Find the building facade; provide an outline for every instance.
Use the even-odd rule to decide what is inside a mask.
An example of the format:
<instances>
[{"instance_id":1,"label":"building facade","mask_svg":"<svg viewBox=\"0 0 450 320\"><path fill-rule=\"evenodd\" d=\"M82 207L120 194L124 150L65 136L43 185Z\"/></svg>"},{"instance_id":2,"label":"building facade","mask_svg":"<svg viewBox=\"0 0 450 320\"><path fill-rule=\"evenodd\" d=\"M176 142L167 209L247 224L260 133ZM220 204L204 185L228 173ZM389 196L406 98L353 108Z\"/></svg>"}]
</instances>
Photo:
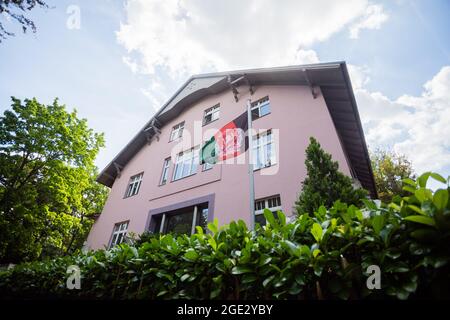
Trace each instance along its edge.
<instances>
[{"instance_id":1,"label":"building facade","mask_svg":"<svg viewBox=\"0 0 450 320\"><path fill-rule=\"evenodd\" d=\"M102 212L94 224L87 240L87 246L93 250L112 246L123 241L130 232L139 234L145 231L188 233L195 232L195 226L204 226L216 217L221 225L240 218L247 223L251 222L248 164L249 150L236 158L212 165L199 163L199 151L204 143L221 128L244 112L249 98L251 102L253 131L249 131L252 143L256 222L264 224L263 209L268 208L273 211L282 210L288 216L293 215L293 208L306 175L305 152L310 136L315 137L339 164L341 171L354 179L375 195L375 189L364 137L345 62L207 74L191 77L99 175L98 181L112 189Z\"/></svg>"}]
</instances>

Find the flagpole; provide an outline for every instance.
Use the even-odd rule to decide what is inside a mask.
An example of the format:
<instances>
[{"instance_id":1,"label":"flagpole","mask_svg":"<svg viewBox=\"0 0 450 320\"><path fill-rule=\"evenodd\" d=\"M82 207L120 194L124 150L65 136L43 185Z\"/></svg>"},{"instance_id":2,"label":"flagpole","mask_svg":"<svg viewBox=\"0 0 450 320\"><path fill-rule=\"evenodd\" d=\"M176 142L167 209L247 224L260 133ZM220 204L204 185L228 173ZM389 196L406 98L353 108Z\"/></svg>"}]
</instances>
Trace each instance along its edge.
<instances>
[{"instance_id":1,"label":"flagpole","mask_svg":"<svg viewBox=\"0 0 450 320\"><path fill-rule=\"evenodd\" d=\"M251 100L248 98L247 103L248 132L249 154L249 158L248 156L249 162L248 167L249 181L249 185L250 211L250 230L254 230L255 226L255 202L254 179L253 155L253 145L252 128L251 105Z\"/></svg>"}]
</instances>

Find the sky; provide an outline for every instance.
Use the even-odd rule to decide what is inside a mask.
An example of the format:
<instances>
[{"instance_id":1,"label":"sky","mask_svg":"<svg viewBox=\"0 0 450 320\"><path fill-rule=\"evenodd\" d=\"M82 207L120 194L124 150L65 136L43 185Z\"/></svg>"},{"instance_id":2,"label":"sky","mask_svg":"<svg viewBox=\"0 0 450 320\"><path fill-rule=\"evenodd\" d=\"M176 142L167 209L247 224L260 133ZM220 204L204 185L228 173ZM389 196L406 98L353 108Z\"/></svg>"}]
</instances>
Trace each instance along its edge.
<instances>
[{"instance_id":1,"label":"sky","mask_svg":"<svg viewBox=\"0 0 450 320\"><path fill-rule=\"evenodd\" d=\"M107 0L83 1L47 0L50 9L35 9L29 15L37 25L37 32L22 34L16 25L4 16L0 17L5 27L17 34L0 43L0 113L11 107L11 95L21 99L36 97L41 103L51 103L56 96L69 109L75 108L94 130L105 134L106 146L100 152L95 164L102 170L151 117L192 74L258 67L268 67L343 60L347 62L368 146L373 150L377 148L390 149L407 156L412 162L417 173L433 170L446 176L450 175L450 47L450 1L440 0L405 1L347 0L286 1L254 0L201 1Z\"/></svg>"}]
</instances>

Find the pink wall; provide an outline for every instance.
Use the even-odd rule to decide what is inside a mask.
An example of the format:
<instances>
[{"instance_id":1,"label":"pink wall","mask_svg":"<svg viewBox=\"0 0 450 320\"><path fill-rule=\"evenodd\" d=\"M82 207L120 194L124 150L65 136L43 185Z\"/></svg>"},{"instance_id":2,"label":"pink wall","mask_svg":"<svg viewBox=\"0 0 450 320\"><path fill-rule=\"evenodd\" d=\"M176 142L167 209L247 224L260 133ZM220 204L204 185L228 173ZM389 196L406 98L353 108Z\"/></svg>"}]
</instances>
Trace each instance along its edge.
<instances>
[{"instance_id":1,"label":"pink wall","mask_svg":"<svg viewBox=\"0 0 450 320\"><path fill-rule=\"evenodd\" d=\"M103 211L91 230L87 242L90 248L96 249L108 244L114 224L130 219L129 230L138 234L144 231L150 210L170 205L213 193L215 194L214 216L222 225L238 218L250 222L247 165L229 164L216 165L210 170L202 172L200 165L197 174L170 183L174 167L172 162L169 174L170 179L165 186L158 186L164 159L181 151L190 145L198 145L199 141L193 142L194 128L194 121L201 121L204 110L220 102L220 119L202 128L203 130L218 129L245 111L246 100L250 95L240 95L238 104L229 90L220 94L207 97L183 112L175 119L163 127L159 142L154 140L150 145L146 145L124 168L120 177L115 181ZM310 136L316 137L326 151L332 154L333 158L339 162L340 168L345 174L350 175L350 171L332 121L322 96L313 99L309 88L304 86L258 86L251 98L254 101L268 95L272 113L253 122L253 129L279 129L279 154L276 167L255 171L255 199L280 194L283 210L287 215L291 215L293 206L306 173L304 163L305 157L304 153L309 141ZM130 176L144 172L143 181L138 195L123 199ZM168 142L172 126L185 120L185 131L183 135L184 148L179 141ZM276 169L276 175L261 175L261 173ZM211 130L209 136L216 130Z\"/></svg>"}]
</instances>

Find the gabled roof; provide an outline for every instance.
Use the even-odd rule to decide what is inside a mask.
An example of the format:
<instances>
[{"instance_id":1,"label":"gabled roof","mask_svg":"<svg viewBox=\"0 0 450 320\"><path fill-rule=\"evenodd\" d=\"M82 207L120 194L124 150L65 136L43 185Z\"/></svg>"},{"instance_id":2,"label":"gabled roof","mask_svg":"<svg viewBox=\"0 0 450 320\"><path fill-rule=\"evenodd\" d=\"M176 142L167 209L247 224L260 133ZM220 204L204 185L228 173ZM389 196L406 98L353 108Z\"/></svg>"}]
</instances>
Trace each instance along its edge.
<instances>
[{"instance_id":1,"label":"gabled roof","mask_svg":"<svg viewBox=\"0 0 450 320\"><path fill-rule=\"evenodd\" d=\"M310 87L313 95L315 94L314 87L320 87L322 93L354 175L365 189L369 190L373 198L377 196L371 165L358 111L347 68L345 61L281 67L253 69L195 75L188 79L184 84L156 113L150 120L102 171L96 180L106 186L111 187L118 173L161 127L177 116L181 111L208 95L220 93L225 90L231 90L230 83L241 78L253 86L262 85L305 85Z\"/></svg>"}]
</instances>

